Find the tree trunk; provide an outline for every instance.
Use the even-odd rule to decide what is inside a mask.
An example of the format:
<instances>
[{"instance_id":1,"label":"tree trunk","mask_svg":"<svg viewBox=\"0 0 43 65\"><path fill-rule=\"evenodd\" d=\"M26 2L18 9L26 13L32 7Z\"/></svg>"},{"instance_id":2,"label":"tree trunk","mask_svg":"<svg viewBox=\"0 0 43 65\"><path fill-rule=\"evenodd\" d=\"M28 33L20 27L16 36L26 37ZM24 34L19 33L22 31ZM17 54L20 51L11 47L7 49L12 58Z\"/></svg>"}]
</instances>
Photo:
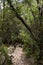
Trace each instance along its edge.
<instances>
[{"instance_id":1,"label":"tree trunk","mask_svg":"<svg viewBox=\"0 0 43 65\"><path fill-rule=\"evenodd\" d=\"M37 63L37 65L43 65L43 43L40 43L39 46L40 50L39 57Z\"/></svg>"}]
</instances>

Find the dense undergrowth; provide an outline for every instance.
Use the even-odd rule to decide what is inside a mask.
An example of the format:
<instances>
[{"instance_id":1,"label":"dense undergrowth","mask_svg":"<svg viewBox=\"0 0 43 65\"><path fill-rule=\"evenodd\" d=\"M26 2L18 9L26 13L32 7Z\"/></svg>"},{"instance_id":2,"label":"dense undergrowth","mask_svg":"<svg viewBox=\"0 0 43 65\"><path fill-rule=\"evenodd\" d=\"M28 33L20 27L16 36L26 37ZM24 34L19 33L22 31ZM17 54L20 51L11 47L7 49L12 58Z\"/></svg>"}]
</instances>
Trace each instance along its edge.
<instances>
[{"instance_id":1,"label":"dense undergrowth","mask_svg":"<svg viewBox=\"0 0 43 65\"><path fill-rule=\"evenodd\" d=\"M0 42L0 65L12 65L12 63L11 59L8 55L8 50L7 46Z\"/></svg>"}]
</instances>

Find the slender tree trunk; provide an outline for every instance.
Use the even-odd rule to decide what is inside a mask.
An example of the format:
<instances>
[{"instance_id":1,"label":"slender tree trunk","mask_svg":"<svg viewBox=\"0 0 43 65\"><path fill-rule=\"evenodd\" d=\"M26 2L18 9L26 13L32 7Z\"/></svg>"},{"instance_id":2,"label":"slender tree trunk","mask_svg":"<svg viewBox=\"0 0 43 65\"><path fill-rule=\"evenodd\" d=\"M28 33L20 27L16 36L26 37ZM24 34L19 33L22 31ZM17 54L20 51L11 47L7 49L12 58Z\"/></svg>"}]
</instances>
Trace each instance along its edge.
<instances>
[{"instance_id":1,"label":"slender tree trunk","mask_svg":"<svg viewBox=\"0 0 43 65\"><path fill-rule=\"evenodd\" d=\"M43 65L43 43L40 43L39 46L40 50L39 57L37 61L37 65Z\"/></svg>"}]
</instances>

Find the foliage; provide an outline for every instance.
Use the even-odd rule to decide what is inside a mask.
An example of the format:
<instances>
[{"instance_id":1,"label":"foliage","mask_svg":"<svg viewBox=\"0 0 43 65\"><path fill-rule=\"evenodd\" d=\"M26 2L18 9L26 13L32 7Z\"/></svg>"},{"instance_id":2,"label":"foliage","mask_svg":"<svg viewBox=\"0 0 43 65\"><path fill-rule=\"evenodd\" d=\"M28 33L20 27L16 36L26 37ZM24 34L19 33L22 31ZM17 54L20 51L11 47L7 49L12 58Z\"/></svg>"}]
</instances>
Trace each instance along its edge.
<instances>
[{"instance_id":1,"label":"foliage","mask_svg":"<svg viewBox=\"0 0 43 65\"><path fill-rule=\"evenodd\" d=\"M21 36L23 43L24 41L23 49L25 52L27 58L33 56L35 60L36 59L39 57L39 53L40 51L38 46L34 40L31 39L33 38L29 37L31 36L27 34L29 33L27 33L23 30L24 31L20 31L20 38Z\"/></svg>"},{"instance_id":2,"label":"foliage","mask_svg":"<svg viewBox=\"0 0 43 65\"><path fill-rule=\"evenodd\" d=\"M12 65L12 62L10 58L7 53L8 53L7 47L6 46L2 44L0 47L0 65Z\"/></svg>"},{"instance_id":3,"label":"foliage","mask_svg":"<svg viewBox=\"0 0 43 65\"><path fill-rule=\"evenodd\" d=\"M12 42L13 43L19 39L20 41L24 43L24 48L23 49L25 52L27 57L28 56L32 56L36 59L40 58L39 57L39 55L42 59L43 51L42 53L43 48L42 50L43 46L43 0L24 0L20 1L16 0L11 0L11 3L10 3L10 0L7 0L10 4L10 8L7 2L5 1L3 9L3 13L4 13L2 17L1 13L2 15L2 11L1 10L0 19L0 37L2 38L2 42L6 43L6 44L10 43L11 40ZM1 49L5 52L2 52L6 54L7 53L5 49L7 48L4 48L4 51L3 48ZM12 5L15 7L13 8L12 9L11 4L12 2ZM23 25L25 22L25 28ZM27 30L28 28L29 32ZM35 41L36 38L37 41ZM21 22L22 20L22 24Z\"/></svg>"}]
</instances>

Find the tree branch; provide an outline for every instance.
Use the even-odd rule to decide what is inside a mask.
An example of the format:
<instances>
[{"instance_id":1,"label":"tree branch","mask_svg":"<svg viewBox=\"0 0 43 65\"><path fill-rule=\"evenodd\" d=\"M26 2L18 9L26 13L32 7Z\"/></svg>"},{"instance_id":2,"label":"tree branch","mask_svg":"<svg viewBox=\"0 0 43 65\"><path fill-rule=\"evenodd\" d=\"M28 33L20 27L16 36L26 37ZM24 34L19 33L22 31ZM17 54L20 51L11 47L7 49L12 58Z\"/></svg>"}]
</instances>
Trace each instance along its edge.
<instances>
[{"instance_id":1,"label":"tree branch","mask_svg":"<svg viewBox=\"0 0 43 65\"><path fill-rule=\"evenodd\" d=\"M31 28L26 24L24 19L18 14L16 10L12 4L10 0L7 0L7 1L12 9L15 13L17 17L24 25L31 34L33 39L37 42L39 41L35 38L35 37L32 31L31 32Z\"/></svg>"},{"instance_id":2,"label":"tree branch","mask_svg":"<svg viewBox=\"0 0 43 65\"><path fill-rule=\"evenodd\" d=\"M40 0L36 0L37 2L39 12L39 16L40 26L41 26L43 14L43 6L40 2Z\"/></svg>"},{"instance_id":3,"label":"tree branch","mask_svg":"<svg viewBox=\"0 0 43 65\"><path fill-rule=\"evenodd\" d=\"M38 4L39 2L39 0L35 0L37 1Z\"/></svg>"}]
</instances>

